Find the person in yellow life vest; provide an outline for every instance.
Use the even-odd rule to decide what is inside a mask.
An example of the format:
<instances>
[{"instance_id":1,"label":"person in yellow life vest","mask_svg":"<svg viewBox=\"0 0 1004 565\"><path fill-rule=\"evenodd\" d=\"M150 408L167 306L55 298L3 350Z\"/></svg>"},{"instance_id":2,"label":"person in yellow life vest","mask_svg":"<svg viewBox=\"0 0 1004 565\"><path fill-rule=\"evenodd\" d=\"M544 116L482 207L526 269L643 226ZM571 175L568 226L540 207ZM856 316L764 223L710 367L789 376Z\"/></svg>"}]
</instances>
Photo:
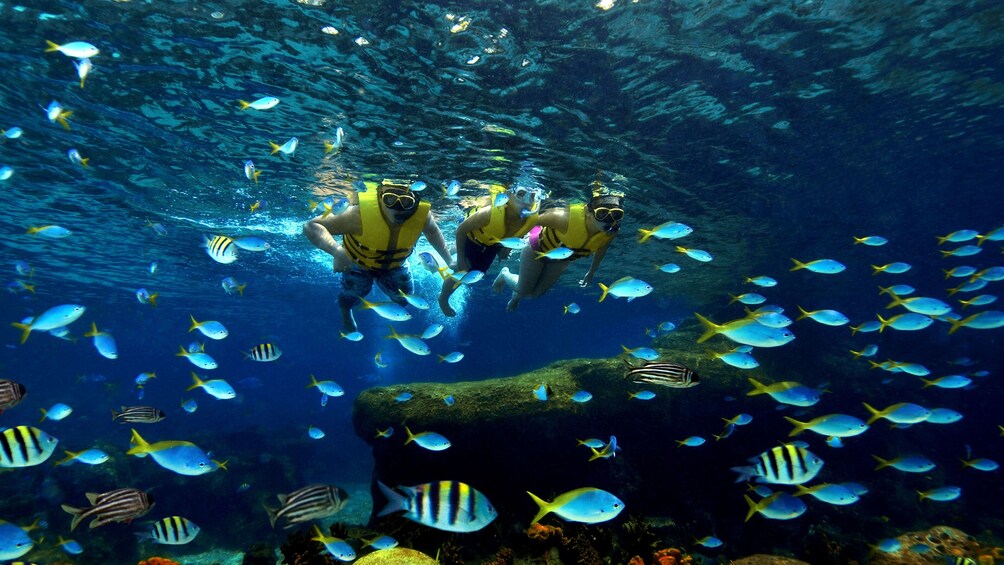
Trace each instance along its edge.
<instances>
[{"instance_id":1,"label":"person in yellow life vest","mask_svg":"<svg viewBox=\"0 0 1004 565\"><path fill-rule=\"evenodd\" d=\"M504 206L494 206L494 200L487 206L473 210L457 228L456 237L457 262L454 268L455 276L445 277L438 303L446 316L455 316L456 312L449 304L449 298L461 284L455 275L475 270L486 274L496 257L507 258L512 248L512 239L506 241L504 246L502 240L508 238L522 238L535 226L541 202L545 196L541 188L516 186L503 190L509 196Z\"/></svg>"},{"instance_id":2,"label":"person in yellow life vest","mask_svg":"<svg viewBox=\"0 0 1004 565\"><path fill-rule=\"evenodd\" d=\"M428 241L445 262L449 263L451 255L442 232L430 212L430 203L421 202L420 196L406 185L393 184L385 181L374 189L358 193L358 203L350 206L342 213L318 216L308 221L302 231L312 245L333 256L333 271L341 273L343 289L338 299L342 314L344 332L349 333L358 330L351 310L371 291L374 281L390 299L402 305L408 304L401 293L413 294L413 279L407 262L420 236L424 234ZM334 235L343 235L341 244L334 239Z\"/></svg>"},{"instance_id":3,"label":"person in yellow life vest","mask_svg":"<svg viewBox=\"0 0 1004 565\"><path fill-rule=\"evenodd\" d=\"M511 273L507 268L503 268L493 283L493 290L498 293L508 286L512 291L512 296L507 306L507 311L514 312L523 298L542 296L553 286L572 262L580 258L592 256L592 264L579 284L582 288L589 284L598 269L611 242L615 239L624 216L623 192L606 190L599 182L594 182L590 201L585 204L579 203L547 210L539 215L537 221L539 226L530 231L530 245L522 252L518 274Z\"/></svg>"}]
</instances>

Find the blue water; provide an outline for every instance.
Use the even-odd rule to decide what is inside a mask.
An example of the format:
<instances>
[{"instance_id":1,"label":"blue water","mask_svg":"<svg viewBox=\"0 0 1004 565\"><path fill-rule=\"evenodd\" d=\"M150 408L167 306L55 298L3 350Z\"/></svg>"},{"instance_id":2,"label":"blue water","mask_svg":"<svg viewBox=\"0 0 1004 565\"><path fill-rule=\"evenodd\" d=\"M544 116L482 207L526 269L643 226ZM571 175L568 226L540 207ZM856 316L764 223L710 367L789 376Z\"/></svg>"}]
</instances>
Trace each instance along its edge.
<instances>
[{"instance_id":1,"label":"blue water","mask_svg":"<svg viewBox=\"0 0 1004 565\"><path fill-rule=\"evenodd\" d=\"M422 2L69 2L0 2L0 129L23 128L20 139L0 138L0 165L14 170L0 185L0 273L10 292L0 298L0 319L14 322L65 302L86 305L85 317L70 326L75 342L35 333L21 346L15 328L1 334L0 376L26 384L30 395L0 418L0 427L36 423L38 410L62 401L75 408L68 420L41 424L71 451L101 445L114 456L111 479L99 468L41 466L0 475L0 519L24 525L45 516L51 538L69 531L60 503L83 504L83 493L158 478L175 511L207 524L215 515L200 499L248 514L291 486L280 480L234 495L248 469L282 459L296 481L368 484L372 468L369 449L350 427L352 400L367 387L421 381L452 382L511 376L566 358L608 358L651 341L643 331L665 321L694 325L694 310L721 322L741 315L726 294L753 291L743 278L766 273L781 283L763 293L788 310L838 308L856 324L887 312L875 284L909 283L922 295L948 300L1000 292L999 282L948 299L943 269L965 264L983 268L1002 264L1000 242L988 241L975 257L941 259L935 237L963 228L986 233L1004 224L1001 212L1002 143L1001 8L996 2L888 4L835 1L762 3L619 1L607 11L585 2L484 2L468 7ZM596 303L600 289L577 287L589 260L576 262L553 291L507 315L506 297L492 294L488 280L454 295L460 316L449 320L434 309L394 328L418 334L429 322L446 324L429 357L417 358L386 338L389 324L371 312L357 312L364 341L339 340L338 283L327 258L300 235L310 200L350 190L351 180L422 179L448 242L468 206L492 183L509 183L530 161L535 179L557 198L581 198L592 179L626 192L627 218L594 283L634 275L656 286L651 297ZM842 390L832 410L860 414L862 397L879 406L907 400L965 412L963 423L933 428L895 446L862 437L873 450L922 450L928 436L948 477L965 482L962 500L916 514L905 498L873 491L859 506L819 511L852 529L851 515L868 517L862 543L939 523L947 516L972 535L999 528L1001 517L991 487L1000 477L952 468L969 444L977 456L1002 459L998 426L1001 330L962 329L950 336L942 322L927 330L863 335L804 321L795 324L796 342L756 356L779 374ZM167 410L167 421L140 429L152 439L198 439L232 470L194 479L173 477L149 461L126 457L128 427L111 423L109 409L138 403ZM967 391L926 390L896 374L892 385L844 384L859 368L845 352L878 342L881 357L926 364L938 376L959 370L947 362L965 356L990 373ZM786 530L772 524L741 533L742 500L701 484L725 542L744 549L802 551L790 541L816 522L808 514ZM701 265L673 251L673 242L634 243L636 231L672 219L696 229L681 245L709 250L715 261ZM205 235L262 236L272 249L218 265L200 247ZM89 41L101 50L82 89L70 57L44 52L45 42ZM692 475L717 474L772 445L787 428L766 428L726 460L708 459ZM213 535L203 523L202 547L242 548L258 537L281 541L265 524L250 532ZM220 402L188 387L192 370L234 383L239 398ZM849 270L833 277L788 271L790 259L839 258ZM194 340L204 342L221 367L214 372L197 370L174 353ZM107 361L81 336L92 322L115 335L120 356ZM92 533L130 562L136 554L128 528L107 527ZM231 335L217 343L188 332L190 316L224 322ZM347 393L322 407L308 375L338 381ZM242 352L267 341L282 348L282 359L265 365L244 360ZM441 280L414 263L417 293L434 302ZM29 226L59 224L75 232L64 240L24 234ZM46 119L44 108L54 99L71 112L68 130ZM907 274L871 276L869 264L912 263ZM271 111L241 110L237 100L280 97ZM270 155L268 142L282 143L295 135L301 144L293 156ZM244 296L227 295L219 282L228 275L248 284ZM140 402L133 378L146 371L157 372ZM885 235L885 247L853 246L851 237ZM441 197L439 187L454 179L465 183L458 198ZM160 293L156 309L135 300L138 288ZM323 153L338 127L346 133L341 151ZM862 474L870 473L870 448L855 451ZM248 158L263 172L257 184L243 177ZM27 261L35 270L31 279L17 276L14 261ZM459 364L437 363L436 354L463 351ZM652 265L679 262L684 271L668 276ZM66 159L71 147L90 160L86 169ZM179 409L181 398L199 401L194 415ZM327 432L323 441L306 438L311 424ZM708 405L708 413L733 410L724 400ZM571 301L583 306L578 316L561 314ZM758 417L775 419L768 404L757 404ZM380 370L372 361L378 351L390 365Z\"/></svg>"}]
</instances>

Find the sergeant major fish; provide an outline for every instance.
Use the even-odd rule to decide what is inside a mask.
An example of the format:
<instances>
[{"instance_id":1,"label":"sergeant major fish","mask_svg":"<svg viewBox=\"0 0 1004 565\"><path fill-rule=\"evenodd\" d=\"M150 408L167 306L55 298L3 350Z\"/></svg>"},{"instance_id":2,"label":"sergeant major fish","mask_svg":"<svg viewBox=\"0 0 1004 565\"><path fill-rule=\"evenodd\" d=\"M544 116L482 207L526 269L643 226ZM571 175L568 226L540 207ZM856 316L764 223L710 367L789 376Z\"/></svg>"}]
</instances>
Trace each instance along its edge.
<instances>
[{"instance_id":1,"label":"sergeant major fish","mask_svg":"<svg viewBox=\"0 0 1004 565\"><path fill-rule=\"evenodd\" d=\"M481 530L497 517L497 513L491 503L483 494L464 483L453 481L443 481L421 484L409 487L399 486L396 491L378 481L379 488L389 501L377 516L381 516L404 510L404 517L417 523L440 530L454 532L471 532Z\"/></svg>"},{"instance_id":2,"label":"sergeant major fish","mask_svg":"<svg viewBox=\"0 0 1004 565\"><path fill-rule=\"evenodd\" d=\"M285 522L284 530L303 523L332 516L340 511L347 504L348 493L342 489L333 485L313 484L299 489L288 494L277 494L280 505L278 508L264 507L268 515L270 523L274 529L277 522L281 521Z\"/></svg>"}]
</instances>

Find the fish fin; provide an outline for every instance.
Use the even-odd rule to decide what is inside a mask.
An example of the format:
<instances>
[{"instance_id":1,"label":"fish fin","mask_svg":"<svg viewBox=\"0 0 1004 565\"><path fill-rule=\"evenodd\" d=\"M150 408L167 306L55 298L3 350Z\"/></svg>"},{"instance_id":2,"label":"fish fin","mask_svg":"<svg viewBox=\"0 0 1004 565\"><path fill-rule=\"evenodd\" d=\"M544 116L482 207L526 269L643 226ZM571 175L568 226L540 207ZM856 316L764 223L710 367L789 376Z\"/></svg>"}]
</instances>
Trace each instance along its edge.
<instances>
[{"instance_id":1,"label":"fish fin","mask_svg":"<svg viewBox=\"0 0 1004 565\"><path fill-rule=\"evenodd\" d=\"M410 430L406 424L405 426L405 430L407 435L407 439L404 443L405 446L416 439L416 437Z\"/></svg>"},{"instance_id":2,"label":"fish fin","mask_svg":"<svg viewBox=\"0 0 1004 565\"><path fill-rule=\"evenodd\" d=\"M388 499L388 503L384 507L377 515L379 517L401 510L408 510L408 502L406 497L388 487L381 482L377 481L378 486L383 494Z\"/></svg>"},{"instance_id":3,"label":"fish fin","mask_svg":"<svg viewBox=\"0 0 1004 565\"><path fill-rule=\"evenodd\" d=\"M540 507L538 512L531 522L531 525L535 524L546 515L552 511L551 504L528 491L527 493L535 503Z\"/></svg>"},{"instance_id":4,"label":"fish fin","mask_svg":"<svg viewBox=\"0 0 1004 565\"><path fill-rule=\"evenodd\" d=\"M865 423L870 425L877 420L882 418L885 414L881 411L874 408L867 403L863 403L864 407L871 413L871 418Z\"/></svg>"},{"instance_id":5,"label":"fish fin","mask_svg":"<svg viewBox=\"0 0 1004 565\"><path fill-rule=\"evenodd\" d=\"M159 293L154 293L150 295L149 294L148 300L149 304L154 307L158 306L157 305L156 300L159 295Z\"/></svg>"},{"instance_id":6,"label":"fish fin","mask_svg":"<svg viewBox=\"0 0 1004 565\"><path fill-rule=\"evenodd\" d=\"M610 289L605 285L601 283L597 283L602 291L601 298L600 296L599 302L603 302L607 295Z\"/></svg>"},{"instance_id":7,"label":"fish fin","mask_svg":"<svg viewBox=\"0 0 1004 565\"><path fill-rule=\"evenodd\" d=\"M754 396L762 394L766 394L766 386L762 383L748 376L748 381L755 389L747 393L747 396Z\"/></svg>"},{"instance_id":8,"label":"fish fin","mask_svg":"<svg viewBox=\"0 0 1004 565\"><path fill-rule=\"evenodd\" d=\"M241 107L241 111L246 110L249 106L250 108L250 103L246 101L242 100L238 100L238 102Z\"/></svg>"},{"instance_id":9,"label":"fish fin","mask_svg":"<svg viewBox=\"0 0 1004 565\"><path fill-rule=\"evenodd\" d=\"M744 498L749 508L744 521L747 522L755 515L758 510L757 503L754 502L749 496L744 494Z\"/></svg>"},{"instance_id":10,"label":"fish fin","mask_svg":"<svg viewBox=\"0 0 1004 565\"><path fill-rule=\"evenodd\" d=\"M807 265L793 258L790 259L794 263L794 267L791 268L790 271L794 271L803 269L807 268ZM748 521L749 517L747 517Z\"/></svg>"},{"instance_id":11,"label":"fish fin","mask_svg":"<svg viewBox=\"0 0 1004 565\"><path fill-rule=\"evenodd\" d=\"M722 327L715 324L708 319L695 312L694 314L705 329L705 332L698 338L697 343L703 343L718 333Z\"/></svg>"},{"instance_id":12,"label":"fish fin","mask_svg":"<svg viewBox=\"0 0 1004 565\"><path fill-rule=\"evenodd\" d=\"M262 506L268 515L270 524L274 529L279 509L274 509L265 505Z\"/></svg>"},{"instance_id":13,"label":"fish fin","mask_svg":"<svg viewBox=\"0 0 1004 565\"><path fill-rule=\"evenodd\" d=\"M808 423L800 422L792 418L786 416L783 418L794 426L793 430L789 433L788 437L793 437L803 432L807 427Z\"/></svg>"},{"instance_id":14,"label":"fish fin","mask_svg":"<svg viewBox=\"0 0 1004 565\"><path fill-rule=\"evenodd\" d=\"M195 316L190 314L190 318L192 323L188 331L190 332L195 330L199 328L201 324L193 317Z\"/></svg>"},{"instance_id":15,"label":"fish fin","mask_svg":"<svg viewBox=\"0 0 1004 565\"><path fill-rule=\"evenodd\" d=\"M46 42L46 47L45 52L53 52L58 51L61 46L58 44L49 40L45 40Z\"/></svg>"},{"instance_id":16,"label":"fish fin","mask_svg":"<svg viewBox=\"0 0 1004 565\"><path fill-rule=\"evenodd\" d=\"M20 339L20 344L24 344L32 330L31 325L14 322L16 323L10 324L14 327L18 328L22 330L22 335Z\"/></svg>"},{"instance_id":17,"label":"fish fin","mask_svg":"<svg viewBox=\"0 0 1004 565\"><path fill-rule=\"evenodd\" d=\"M885 271L886 267L885 266L881 266L871 265L873 271L872 275L874 276L880 273Z\"/></svg>"},{"instance_id":18,"label":"fish fin","mask_svg":"<svg viewBox=\"0 0 1004 565\"><path fill-rule=\"evenodd\" d=\"M893 463L891 461L887 461L876 455L872 455L872 458L878 462L878 464L874 470L877 471L887 467Z\"/></svg>"},{"instance_id":19,"label":"fish fin","mask_svg":"<svg viewBox=\"0 0 1004 565\"><path fill-rule=\"evenodd\" d=\"M273 142L269 142L271 149L270 155L273 155L279 151L281 147L280 145Z\"/></svg>"},{"instance_id":20,"label":"fish fin","mask_svg":"<svg viewBox=\"0 0 1004 565\"><path fill-rule=\"evenodd\" d=\"M198 376L194 371L191 373L193 380L193 384L186 388L186 392L202 386L205 384ZM242 352L247 357L251 357L246 352Z\"/></svg>"},{"instance_id":21,"label":"fish fin","mask_svg":"<svg viewBox=\"0 0 1004 565\"><path fill-rule=\"evenodd\" d=\"M795 485L796 487L796 491L794 495L795 496L803 496L811 493L810 489L809 489L804 486L800 484L799 485Z\"/></svg>"},{"instance_id":22,"label":"fish fin","mask_svg":"<svg viewBox=\"0 0 1004 565\"><path fill-rule=\"evenodd\" d=\"M795 321L799 321L809 316L810 314L811 313L805 310L799 305L797 307L800 312L800 314L796 319Z\"/></svg>"},{"instance_id":23,"label":"fish fin","mask_svg":"<svg viewBox=\"0 0 1004 565\"><path fill-rule=\"evenodd\" d=\"M71 506L64 504L60 507L65 511L73 516L70 527L71 533L77 527L83 518L82 515L84 509Z\"/></svg>"}]
</instances>

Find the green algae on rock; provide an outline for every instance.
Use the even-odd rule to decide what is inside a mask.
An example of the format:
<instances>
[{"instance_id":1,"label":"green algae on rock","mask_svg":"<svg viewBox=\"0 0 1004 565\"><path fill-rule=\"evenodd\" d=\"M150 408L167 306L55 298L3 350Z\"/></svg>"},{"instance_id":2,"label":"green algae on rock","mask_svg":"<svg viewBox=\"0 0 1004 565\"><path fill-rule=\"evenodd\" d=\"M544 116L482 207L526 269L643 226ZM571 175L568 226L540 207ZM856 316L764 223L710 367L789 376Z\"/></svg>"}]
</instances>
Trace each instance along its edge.
<instances>
[{"instance_id":1,"label":"green algae on rock","mask_svg":"<svg viewBox=\"0 0 1004 565\"><path fill-rule=\"evenodd\" d=\"M354 562L358 565L435 565L438 561L419 551L411 549L399 547L395 548L375 551L360 558Z\"/></svg>"}]
</instances>

